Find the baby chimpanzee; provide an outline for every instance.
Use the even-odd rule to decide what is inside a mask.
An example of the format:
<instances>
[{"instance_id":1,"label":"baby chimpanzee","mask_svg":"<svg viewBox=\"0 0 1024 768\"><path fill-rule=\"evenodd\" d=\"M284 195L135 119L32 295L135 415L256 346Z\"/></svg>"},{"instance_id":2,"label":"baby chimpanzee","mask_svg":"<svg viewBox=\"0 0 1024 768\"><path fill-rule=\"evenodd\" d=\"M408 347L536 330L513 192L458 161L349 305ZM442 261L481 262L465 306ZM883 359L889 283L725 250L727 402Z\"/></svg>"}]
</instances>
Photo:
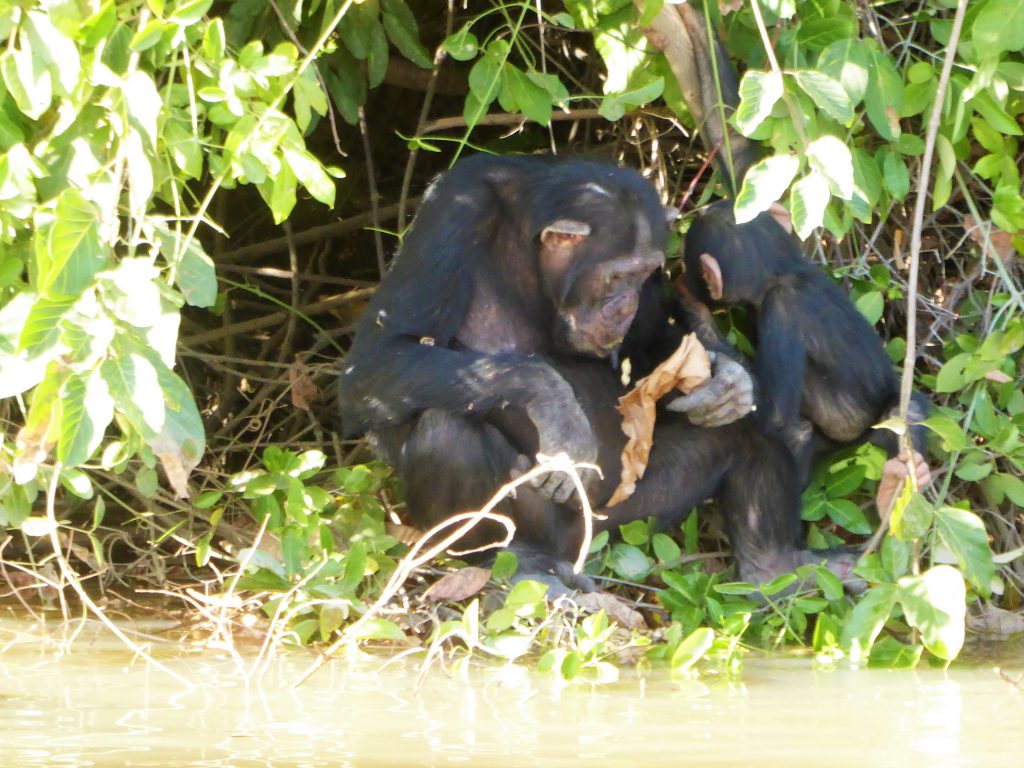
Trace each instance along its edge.
<instances>
[{"instance_id":1,"label":"baby chimpanzee","mask_svg":"<svg viewBox=\"0 0 1024 768\"><path fill-rule=\"evenodd\" d=\"M718 304L746 303L756 311L757 352L754 364L758 386L758 418L766 429L785 440L806 479L812 460L822 451L867 439L871 427L896 412L900 384L875 330L855 307L846 294L815 265L804 260L794 239L766 212L749 223L736 225L731 201L715 204L698 216L687 234L684 252L687 288L703 301ZM926 398L915 392L910 406L911 436L916 454L924 454L924 428L917 423L926 417L930 406ZM880 429L871 439L884 446L891 457L899 453L894 434ZM927 470L918 469L919 480L928 481ZM915 457L915 464L923 464L920 455Z\"/></svg>"}]
</instances>

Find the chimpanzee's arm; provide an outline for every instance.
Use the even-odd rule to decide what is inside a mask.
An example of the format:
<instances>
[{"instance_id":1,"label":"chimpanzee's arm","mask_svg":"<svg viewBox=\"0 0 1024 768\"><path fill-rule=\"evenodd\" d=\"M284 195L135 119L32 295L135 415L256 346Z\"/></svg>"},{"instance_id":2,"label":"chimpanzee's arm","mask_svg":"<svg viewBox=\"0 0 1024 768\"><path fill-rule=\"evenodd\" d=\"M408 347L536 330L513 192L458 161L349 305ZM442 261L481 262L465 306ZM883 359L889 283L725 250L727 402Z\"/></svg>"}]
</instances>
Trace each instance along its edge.
<instances>
[{"instance_id":1,"label":"chimpanzee's arm","mask_svg":"<svg viewBox=\"0 0 1024 768\"><path fill-rule=\"evenodd\" d=\"M799 424L807 364L799 317L795 314L798 308L793 292L775 287L766 294L758 311L758 343L755 368L759 390L758 407L759 419L773 431L785 436Z\"/></svg>"}]
</instances>

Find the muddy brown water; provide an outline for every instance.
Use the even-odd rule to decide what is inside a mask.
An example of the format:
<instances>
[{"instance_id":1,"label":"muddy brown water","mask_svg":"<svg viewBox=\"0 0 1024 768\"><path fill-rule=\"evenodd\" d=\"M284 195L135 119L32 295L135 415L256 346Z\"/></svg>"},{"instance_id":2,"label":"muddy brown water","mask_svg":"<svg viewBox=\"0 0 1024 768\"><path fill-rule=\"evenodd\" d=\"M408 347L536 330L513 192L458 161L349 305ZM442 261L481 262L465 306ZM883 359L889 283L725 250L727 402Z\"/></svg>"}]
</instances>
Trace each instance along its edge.
<instances>
[{"instance_id":1,"label":"muddy brown water","mask_svg":"<svg viewBox=\"0 0 1024 768\"><path fill-rule=\"evenodd\" d=\"M104 629L90 623L69 629L25 619L0 618L0 766L489 766L783 766L790 768L833 766L1017 766L1024 760L1024 646L1003 646L946 670L887 671L821 667L808 657L749 657L738 678L675 679L662 669L640 675L626 668L612 685L561 684L526 667L471 666L457 671L432 668L417 689L419 662L368 656L332 662L296 691L291 685L311 661L306 653L278 654L259 681L252 680L254 655L240 659L208 650L198 652L159 642L149 647L156 656L194 684L192 689L137 659Z\"/></svg>"}]
</instances>

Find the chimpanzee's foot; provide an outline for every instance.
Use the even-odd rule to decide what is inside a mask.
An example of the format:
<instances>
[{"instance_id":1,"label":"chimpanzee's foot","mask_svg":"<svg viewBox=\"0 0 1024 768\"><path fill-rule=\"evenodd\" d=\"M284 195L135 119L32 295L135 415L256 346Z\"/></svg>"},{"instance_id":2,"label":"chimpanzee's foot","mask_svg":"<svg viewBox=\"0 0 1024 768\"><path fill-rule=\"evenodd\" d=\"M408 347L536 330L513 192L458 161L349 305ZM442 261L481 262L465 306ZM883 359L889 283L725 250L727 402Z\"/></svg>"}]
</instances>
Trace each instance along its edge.
<instances>
[{"instance_id":1,"label":"chimpanzee's foot","mask_svg":"<svg viewBox=\"0 0 1024 768\"><path fill-rule=\"evenodd\" d=\"M743 580L760 586L769 582L781 575L793 572L799 567L805 565L821 565L825 567L840 580L847 591L853 594L859 594L868 587L865 581L853 573L860 556L856 551L834 549L832 550L795 550L762 556L756 563L740 562L740 575ZM798 588L799 583L795 582L788 588L772 596L784 596L793 592ZM813 587L813 582L805 585Z\"/></svg>"},{"instance_id":2,"label":"chimpanzee's foot","mask_svg":"<svg viewBox=\"0 0 1024 768\"><path fill-rule=\"evenodd\" d=\"M828 550L800 550L797 554L798 565L812 564L817 565L823 565L842 582L846 591L852 594L862 594L867 588L867 582L862 578L854 574L854 570L861 556L861 552L842 549L830 549Z\"/></svg>"},{"instance_id":3,"label":"chimpanzee's foot","mask_svg":"<svg viewBox=\"0 0 1024 768\"><path fill-rule=\"evenodd\" d=\"M517 556L518 564L517 574L511 579L513 583L528 580L536 581L548 586L547 598L553 600L559 597L569 596L576 592L593 593L599 589L591 578L583 574L574 574L572 564L566 560L528 548L518 547L514 544L509 549Z\"/></svg>"}]
</instances>

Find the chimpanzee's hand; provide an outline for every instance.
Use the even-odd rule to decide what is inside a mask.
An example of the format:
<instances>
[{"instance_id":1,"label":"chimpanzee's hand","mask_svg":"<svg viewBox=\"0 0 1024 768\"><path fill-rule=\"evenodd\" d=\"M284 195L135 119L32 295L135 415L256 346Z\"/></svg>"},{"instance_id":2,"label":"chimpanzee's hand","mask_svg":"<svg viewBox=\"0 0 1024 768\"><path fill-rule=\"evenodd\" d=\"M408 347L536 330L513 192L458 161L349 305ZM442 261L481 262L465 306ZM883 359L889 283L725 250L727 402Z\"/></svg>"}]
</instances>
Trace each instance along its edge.
<instances>
[{"instance_id":1,"label":"chimpanzee's hand","mask_svg":"<svg viewBox=\"0 0 1024 768\"><path fill-rule=\"evenodd\" d=\"M894 497L903 490L904 481L910 476L910 465L906 451L902 451L897 458L890 459L884 464L882 476L876 496L876 507L880 516L887 514L891 509ZM928 486L931 481L931 474L926 460L920 453L914 452L913 464L916 486L919 490Z\"/></svg>"},{"instance_id":2,"label":"chimpanzee's hand","mask_svg":"<svg viewBox=\"0 0 1024 768\"><path fill-rule=\"evenodd\" d=\"M753 379L744 367L724 354L709 352L712 365L712 376L689 394L679 397L667 405L667 410L686 413L693 424L705 427L723 426L747 415L753 408Z\"/></svg>"},{"instance_id":3,"label":"chimpanzee's hand","mask_svg":"<svg viewBox=\"0 0 1024 768\"><path fill-rule=\"evenodd\" d=\"M589 421L567 384L564 390L535 399L526 410L537 429L539 438L539 453L548 456L566 453L573 462L597 463L598 447ZM542 474L530 481L530 485L546 498L561 504L569 500L577 489L572 477L568 473L555 471ZM579 473L585 488L589 492L599 478L594 470L581 469Z\"/></svg>"}]
</instances>

